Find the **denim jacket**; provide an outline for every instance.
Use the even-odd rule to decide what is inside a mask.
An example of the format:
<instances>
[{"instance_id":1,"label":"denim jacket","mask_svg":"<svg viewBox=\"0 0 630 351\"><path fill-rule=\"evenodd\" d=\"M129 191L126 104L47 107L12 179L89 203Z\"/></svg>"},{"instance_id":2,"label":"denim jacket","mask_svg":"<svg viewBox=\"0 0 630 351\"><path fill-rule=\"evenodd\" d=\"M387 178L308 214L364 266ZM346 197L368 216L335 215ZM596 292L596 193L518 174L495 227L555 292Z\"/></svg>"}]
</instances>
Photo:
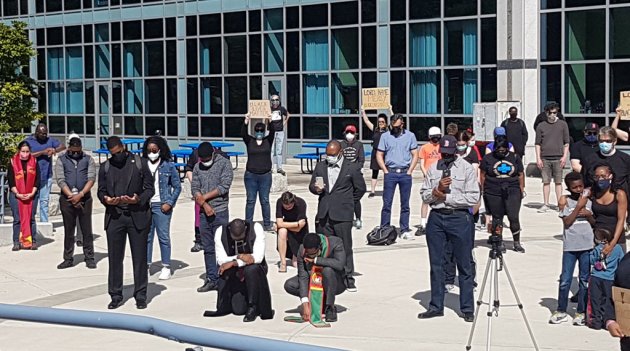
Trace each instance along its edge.
<instances>
[{"instance_id":1,"label":"denim jacket","mask_svg":"<svg viewBox=\"0 0 630 351\"><path fill-rule=\"evenodd\" d=\"M159 180L159 193L162 204L169 204L172 208L175 205L182 189L179 173L172 162L163 161L158 168Z\"/></svg>"}]
</instances>

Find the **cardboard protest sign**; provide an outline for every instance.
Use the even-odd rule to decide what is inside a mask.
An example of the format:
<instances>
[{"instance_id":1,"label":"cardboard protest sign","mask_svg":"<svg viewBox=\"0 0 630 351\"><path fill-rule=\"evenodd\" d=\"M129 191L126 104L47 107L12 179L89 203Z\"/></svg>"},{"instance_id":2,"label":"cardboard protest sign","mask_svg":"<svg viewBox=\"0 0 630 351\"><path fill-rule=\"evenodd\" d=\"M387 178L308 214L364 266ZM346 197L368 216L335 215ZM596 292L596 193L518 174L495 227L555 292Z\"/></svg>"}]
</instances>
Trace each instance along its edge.
<instances>
[{"instance_id":1,"label":"cardboard protest sign","mask_svg":"<svg viewBox=\"0 0 630 351\"><path fill-rule=\"evenodd\" d=\"M251 118L268 118L271 113L270 100L249 100L249 107L248 111Z\"/></svg>"},{"instance_id":2,"label":"cardboard protest sign","mask_svg":"<svg viewBox=\"0 0 630 351\"><path fill-rule=\"evenodd\" d=\"M617 323L619 324L624 335L630 335L630 289L625 289L614 286L613 289L613 298L615 310L615 318Z\"/></svg>"},{"instance_id":3,"label":"cardboard protest sign","mask_svg":"<svg viewBox=\"0 0 630 351\"><path fill-rule=\"evenodd\" d=\"M365 110L389 109L391 104L390 99L390 92L389 88L366 88L362 90L362 108Z\"/></svg>"},{"instance_id":4,"label":"cardboard protest sign","mask_svg":"<svg viewBox=\"0 0 630 351\"><path fill-rule=\"evenodd\" d=\"M630 120L630 91L624 91L620 92L620 101L621 115L620 119L623 120Z\"/></svg>"}]
</instances>

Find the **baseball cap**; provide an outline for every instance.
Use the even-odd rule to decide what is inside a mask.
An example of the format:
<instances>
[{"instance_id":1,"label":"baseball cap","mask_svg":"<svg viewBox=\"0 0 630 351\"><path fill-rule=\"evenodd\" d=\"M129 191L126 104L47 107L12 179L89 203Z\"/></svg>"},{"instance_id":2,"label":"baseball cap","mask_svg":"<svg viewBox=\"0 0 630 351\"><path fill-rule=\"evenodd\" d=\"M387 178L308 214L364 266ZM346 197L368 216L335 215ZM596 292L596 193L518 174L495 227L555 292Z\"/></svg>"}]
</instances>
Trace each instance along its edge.
<instances>
[{"instance_id":1,"label":"baseball cap","mask_svg":"<svg viewBox=\"0 0 630 351\"><path fill-rule=\"evenodd\" d=\"M505 128L501 127L496 127L494 130L494 135L497 136L505 136L506 134L506 132Z\"/></svg>"},{"instance_id":2,"label":"baseball cap","mask_svg":"<svg viewBox=\"0 0 630 351\"><path fill-rule=\"evenodd\" d=\"M455 154L456 150L457 141L455 137L450 135L448 135L443 137L440 141L440 153Z\"/></svg>"},{"instance_id":3,"label":"baseball cap","mask_svg":"<svg viewBox=\"0 0 630 351\"><path fill-rule=\"evenodd\" d=\"M595 131L599 130L599 125L596 123L590 122L592 123L586 123L585 128L584 126L584 131Z\"/></svg>"},{"instance_id":4,"label":"baseball cap","mask_svg":"<svg viewBox=\"0 0 630 351\"><path fill-rule=\"evenodd\" d=\"M356 135L357 130L355 126L353 125L350 125L346 126L346 127L344 131L347 132L355 133Z\"/></svg>"},{"instance_id":5,"label":"baseball cap","mask_svg":"<svg viewBox=\"0 0 630 351\"><path fill-rule=\"evenodd\" d=\"M431 136L441 135L442 133L439 127L431 127L429 130L428 135Z\"/></svg>"}]
</instances>

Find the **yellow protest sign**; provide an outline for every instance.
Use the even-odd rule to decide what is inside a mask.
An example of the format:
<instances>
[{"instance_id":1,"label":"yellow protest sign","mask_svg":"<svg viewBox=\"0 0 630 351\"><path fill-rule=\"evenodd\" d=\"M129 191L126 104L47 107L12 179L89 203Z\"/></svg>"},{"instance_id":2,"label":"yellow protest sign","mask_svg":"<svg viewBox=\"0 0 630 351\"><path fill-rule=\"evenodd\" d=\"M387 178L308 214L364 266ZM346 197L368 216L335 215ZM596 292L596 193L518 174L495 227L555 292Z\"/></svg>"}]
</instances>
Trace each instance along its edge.
<instances>
[{"instance_id":1,"label":"yellow protest sign","mask_svg":"<svg viewBox=\"0 0 630 351\"><path fill-rule=\"evenodd\" d=\"M620 119L623 120L630 120L630 91L624 91L620 92L620 103L621 115Z\"/></svg>"},{"instance_id":2,"label":"yellow protest sign","mask_svg":"<svg viewBox=\"0 0 630 351\"><path fill-rule=\"evenodd\" d=\"M249 100L249 108L248 112L249 112L251 118L268 118L271 113L270 100Z\"/></svg>"},{"instance_id":3,"label":"yellow protest sign","mask_svg":"<svg viewBox=\"0 0 630 351\"><path fill-rule=\"evenodd\" d=\"M366 88L362 90L362 108L365 110L389 109L391 104L390 99L390 93L389 88Z\"/></svg>"}]
</instances>

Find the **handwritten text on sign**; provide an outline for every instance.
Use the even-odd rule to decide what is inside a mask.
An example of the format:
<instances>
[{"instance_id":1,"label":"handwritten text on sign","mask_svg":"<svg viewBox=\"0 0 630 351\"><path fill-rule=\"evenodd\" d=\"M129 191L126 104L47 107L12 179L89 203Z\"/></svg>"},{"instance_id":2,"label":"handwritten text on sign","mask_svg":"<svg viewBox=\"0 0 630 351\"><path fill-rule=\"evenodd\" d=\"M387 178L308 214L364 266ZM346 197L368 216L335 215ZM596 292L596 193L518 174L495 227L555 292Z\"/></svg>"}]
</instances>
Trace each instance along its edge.
<instances>
[{"instance_id":1,"label":"handwritten text on sign","mask_svg":"<svg viewBox=\"0 0 630 351\"><path fill-rule=\"evenodd\" d=\"M251 118L268 118L271 112L270 104L270 100L249 100L249 113Z\"/></svg>"},{"instance_id":2,"label":"handwritten text on sign","mask_svg":"<svg viewBox=\"0 0 630 351\"><path fill-rule=\"evenodd\" d=\"M390 101L390 93L389 88L369 88L365 89L362 89L362 106L364 110L385 109L389 109L391 104Z\"/></svg>"},{"instance_id":3,"label":"handwritten text on sign","mask_svg":"<svg viewBox=\"0 0 630 351\"><path fill-rule=\"evenodd\" d=\"M621 116L621 120L630 120L630 91L623 91L621 92L620 93L620 102Z\"/></svg>"}]
</instances>

